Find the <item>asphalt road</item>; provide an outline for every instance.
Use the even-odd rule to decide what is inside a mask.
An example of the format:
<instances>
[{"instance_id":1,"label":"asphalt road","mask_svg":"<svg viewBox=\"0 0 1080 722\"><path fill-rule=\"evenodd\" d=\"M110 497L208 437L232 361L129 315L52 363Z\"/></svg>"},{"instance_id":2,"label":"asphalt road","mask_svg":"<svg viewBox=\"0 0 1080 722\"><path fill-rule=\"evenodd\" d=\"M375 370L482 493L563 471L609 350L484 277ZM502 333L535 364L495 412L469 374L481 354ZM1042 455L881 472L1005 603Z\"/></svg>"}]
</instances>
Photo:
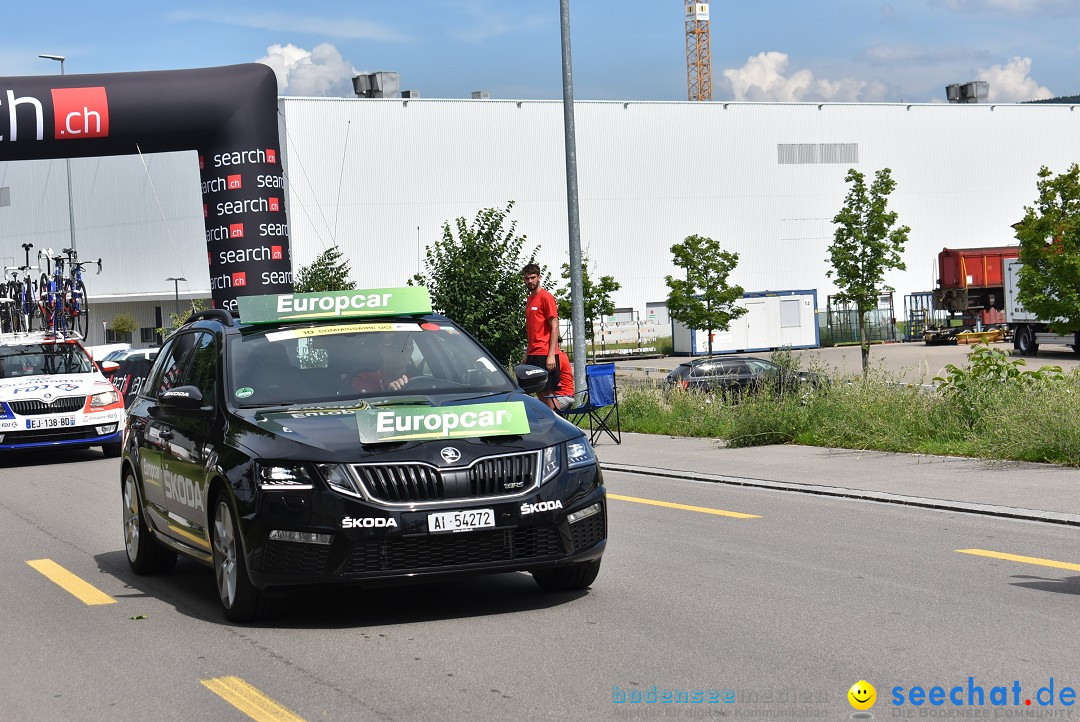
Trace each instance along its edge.
<instances>
[{"instance_id":1,"label":"asphalt road","mask_svg":"<svg viewBox=\"0 0 1080 722\"><path fill-rule=\"evenodd\" d=\"M891 706L892 687L963 686L965 699L969 676L984 689L988 713L1069 711L1068 707L1039 708L1034 695L1053 678L1056 692L1080 686L1078 530L1061 526L608 472L610 543L599 579L589 592L544 595L524 573L439 584L330 595L312 593L288 600L270 622L244 627L225 623L217 607L212 571L183 561L169 577L139 578L129 572L122 543L118 462L91 451L20 456L0 471L0 530L5 542L0 558L1 693L4 719L260 719L577 718L647 716L843 719L853 713L845 692L862 678L877 686L876 719L929 708ZM89 606L26 562L52 560L115 602ZM629 701L655 690L729 691L734 703L661 705ZM991 688L1021 683L1020 707L989 708ZM957 552L974 549L1073 564L1071 569ZM716 512L749 513L757 518L737 518Z\"/></svg>"}]
</instances>

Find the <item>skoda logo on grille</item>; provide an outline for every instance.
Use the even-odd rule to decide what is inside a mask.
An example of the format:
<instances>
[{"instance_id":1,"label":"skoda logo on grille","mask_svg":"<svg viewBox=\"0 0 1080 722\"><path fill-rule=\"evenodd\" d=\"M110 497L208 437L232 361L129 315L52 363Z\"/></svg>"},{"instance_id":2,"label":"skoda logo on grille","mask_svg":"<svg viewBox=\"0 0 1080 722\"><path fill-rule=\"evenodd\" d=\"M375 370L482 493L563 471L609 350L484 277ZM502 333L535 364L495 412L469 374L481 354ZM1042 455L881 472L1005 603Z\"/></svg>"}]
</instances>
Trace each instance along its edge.
<instances>
[{"instance_id":1,"label":"skoda logo on grille","mask_svg":"<svg viewBox=\"0 0 1080 722\"><path fill-rule=\"evenodd\" d=\"M461 454L455 447L445 447L441 450L440 454L442 458L446 463L453 464L460 460Z\"/></svg>"}]
</instances>

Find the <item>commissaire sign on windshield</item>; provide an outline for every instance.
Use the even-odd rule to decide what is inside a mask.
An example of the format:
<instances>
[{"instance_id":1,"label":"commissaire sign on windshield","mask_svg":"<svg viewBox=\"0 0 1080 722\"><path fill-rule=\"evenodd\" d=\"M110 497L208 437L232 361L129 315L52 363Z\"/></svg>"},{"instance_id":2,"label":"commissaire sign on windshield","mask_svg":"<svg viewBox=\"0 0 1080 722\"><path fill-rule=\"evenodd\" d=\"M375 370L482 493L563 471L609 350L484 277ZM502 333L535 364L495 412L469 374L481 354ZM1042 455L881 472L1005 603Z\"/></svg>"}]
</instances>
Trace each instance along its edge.
<instances>
[{"instance_id":1,"label":"commissaire sign on windshield","mask_svg":"<svg viewBox=\"0 0 1080 722\"><path fill-rule=\"evenodd\" d=\"M436 408L428 407L405 407L368 409L356 412L357 422L361 443L371 443L413 440L458 438L503 435L524 435L530 432L526 409L523 402L517 401Z\"/></svg>"},{"instance_id":2,"label":"commissaire sign on windshield","mask_svg":"<svg viewBox=\"0 0 1080 722\"><path fill-rule=\"evenodd\" d=\"M271 323L275 322L382 316L405 314L428 314L432 312L430 297L425 286L330 292L304 293L242 297L237 299L241 320L246 323Z\"/></svg>"}]
</instances>

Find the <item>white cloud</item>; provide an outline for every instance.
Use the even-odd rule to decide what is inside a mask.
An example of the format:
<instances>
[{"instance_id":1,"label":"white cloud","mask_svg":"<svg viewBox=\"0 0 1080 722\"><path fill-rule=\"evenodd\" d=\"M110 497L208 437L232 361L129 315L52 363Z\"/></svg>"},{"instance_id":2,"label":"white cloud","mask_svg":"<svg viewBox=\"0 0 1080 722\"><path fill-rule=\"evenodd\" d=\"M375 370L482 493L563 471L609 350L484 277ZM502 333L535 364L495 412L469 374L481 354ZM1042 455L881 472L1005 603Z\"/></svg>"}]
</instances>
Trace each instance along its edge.
<instances>
[{"instance_id":1,"label":"white cloud","mask_svg":"<svg viewBox=\"0 0 1080 722\"><path fill-rule=\"evenodd\" d=\"M775 51L769 51L750 57L745 65L740 68L722 70L723 76L735 100L792 102L803 101L871 101L882 100L886 93L886 86L879 81L866 81L850 77L837 79L816 78L809 69L801 69L788 74L787 69L789 58L787 54Z\"/></svg>"},{"instance_id":2,"label":"white cloud","mask_svg":"<svg viewBox=\"0 0 1080 722\"><path fill-rule=\"evenodd\" d=\"M257 61L271 67L278 78L279 94L303 96L353 96L352 77L359 72L351 64L344 60L339 51L330 43L321 43L309 51L291 44L285 45L275 44L267 47L267 55Z\"/></svg>"},{"instance_id":3,"label":"white cloud","mask_svg":"<svg viewBox=\"0 0 1080 722\"><path fill-rule=\"evenodd\" d=\"M1012 57L1005 65L996 65L978 70L975 79L989 82L988 102L1020 102L1054 97L1053 93L1047 88L1041 86L1030 76L1032 63L1031 58Z\"/></svg>"},{"instance_id":4,"label":"white cloud","mask_svg":"<svg viewBox=\"0 0 1080 722\"><path fill-rule=\"evenodd\" d=\"M1028 15L1049 15L1053 16L1064 15L1080 14L1080 0L932 0L932 4L950 10L962 12L1001 12Z\"/></svg>"}]
</instances>

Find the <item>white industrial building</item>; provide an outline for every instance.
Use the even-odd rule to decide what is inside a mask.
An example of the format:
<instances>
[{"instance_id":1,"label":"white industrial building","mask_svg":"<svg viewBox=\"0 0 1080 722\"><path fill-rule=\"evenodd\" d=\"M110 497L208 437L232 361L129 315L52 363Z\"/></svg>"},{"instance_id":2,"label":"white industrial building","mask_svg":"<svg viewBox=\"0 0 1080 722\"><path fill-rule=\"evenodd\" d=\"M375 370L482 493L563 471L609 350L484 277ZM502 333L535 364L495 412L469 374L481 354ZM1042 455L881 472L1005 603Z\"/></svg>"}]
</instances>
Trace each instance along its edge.
<instances>
[{"instance_id":1,"label":"white industrial building","mask_svg":"<svg viewBox=\"0 0 1080 722\"><path fill-rule=\"evenodd\" d=\"M936 255L942 248L1015 244L1012 226L1036 197L1037 170L1044 164L1057 174L1080 159L1080 111L1071 105L578 102L575 107L582 244L594 274L612 275L622 283L614 304L642 312L666 296L665 275L676 272L668 248L691 233L710 236L741 256L732 280L748 291L815 289L819 304L837 289L826 275L833 217L843 204L849 167L868 175L889 166L898 185L890 204L912 233L904 256L908 269L886 277L898 295L932 289ZM355 280L363 288L401 285L421 268L423 248L440 237L443 222L515 201L512 218L554 276L568 257L562 106L557 101L301 98L281 98L279 108L294 271L336 243L350 260ZM103 342L101 324L121 312L135 313L141 328L152 329L176 304L172 277L186 278L178 287L179 300L210 297L198 171L194 152L70 161L75 240L81 259L103 258L104 273L88 278L94 343ZM65 160L0 163L0 264L22 264L22 242L57 249L70 245Z\"/></svg>"}]
</instances>

